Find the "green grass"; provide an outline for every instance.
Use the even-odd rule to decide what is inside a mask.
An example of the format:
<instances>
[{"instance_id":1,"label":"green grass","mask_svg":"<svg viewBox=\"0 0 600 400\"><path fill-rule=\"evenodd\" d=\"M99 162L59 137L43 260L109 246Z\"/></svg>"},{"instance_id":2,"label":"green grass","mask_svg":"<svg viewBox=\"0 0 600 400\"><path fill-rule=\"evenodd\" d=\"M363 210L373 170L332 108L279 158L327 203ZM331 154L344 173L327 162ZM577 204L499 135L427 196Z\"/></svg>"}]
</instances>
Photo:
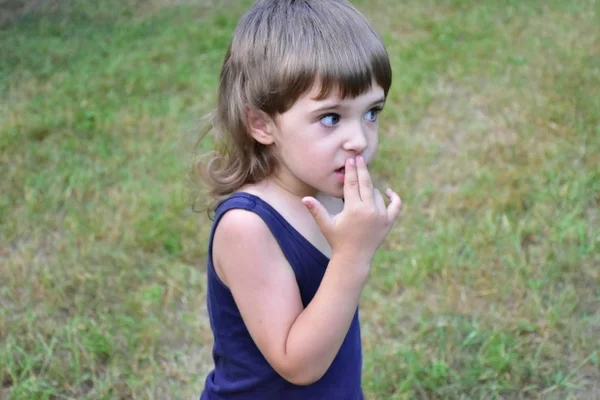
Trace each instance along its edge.
<instances>
[{"instance_id":1,"label":"green grass","mask_svg":"<svg viewBox=\"0 0 600 400\"><path fill-rule=\"evenodd\" d=\"M482 1L436 0L395 2L357 0L382 33L394 62L395 82L383 119L381 147L374 171L380 181L397 189L405 201L403 215L377 256L372 277L361 302L365 357L364 382L367 399L600 399L600 4L596 1ZM199 118L214 105L218 71L232 29L248 1L215 7L216 2L107 1L68 2L23 16L0 29L0 264L0 399L186 399L198 397L211 364L211 335L205 308L204 261L210 220L190 210L192 184L187 175Z\"/></svg>"}]
</instances>

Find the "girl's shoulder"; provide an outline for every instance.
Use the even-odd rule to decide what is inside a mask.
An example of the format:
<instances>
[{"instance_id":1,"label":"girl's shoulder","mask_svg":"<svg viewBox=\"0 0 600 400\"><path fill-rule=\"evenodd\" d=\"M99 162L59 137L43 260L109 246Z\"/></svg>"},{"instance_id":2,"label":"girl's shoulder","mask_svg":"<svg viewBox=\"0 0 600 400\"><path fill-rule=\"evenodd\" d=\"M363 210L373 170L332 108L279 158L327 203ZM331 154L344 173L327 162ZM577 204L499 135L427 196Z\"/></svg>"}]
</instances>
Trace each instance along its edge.
<instances>
[{"instance_id":1,"label":"girl's shoulder","mask_svg":"<svg viewBox=\"0 0 600 400\"><path fill-rule=\"evenodd\" d=\"M219 242L226 243L233 239L233 234L238 241L247 239L250 243L257 237L273 236L281 244L282 239L290 245L296 244L308 248L311 253L315 251L327 257L331 256L331 249L311 214L300 199L265 190L259 185L254 186L248 185L233 194L224 202L224 206L217 213L222 217L215 235L223 239L224 235L228 238ZM337 214L343 205L339 199L328 199L323 196L317 196L318 199L332 215Z\"/></svg>"},{"instance_id":2,"label":"girl's shoulder","mask_svg":"<svg viewBox=\"0 0 600 400\"><path fill-rule=\"evenodd\" d=\"M230 287L230 277L241 277L248 272L246 265L263 266L271 264L268 260L273 259L273 255L277 255L276 251L279 246L268 222L268 216L262 207L256 205L259 198L247 193L236 193L223 200L217 209L217 213L214 223L209 248L209 256L210 262L218 277L225 286Z\"/></svg>"}]
</instances>

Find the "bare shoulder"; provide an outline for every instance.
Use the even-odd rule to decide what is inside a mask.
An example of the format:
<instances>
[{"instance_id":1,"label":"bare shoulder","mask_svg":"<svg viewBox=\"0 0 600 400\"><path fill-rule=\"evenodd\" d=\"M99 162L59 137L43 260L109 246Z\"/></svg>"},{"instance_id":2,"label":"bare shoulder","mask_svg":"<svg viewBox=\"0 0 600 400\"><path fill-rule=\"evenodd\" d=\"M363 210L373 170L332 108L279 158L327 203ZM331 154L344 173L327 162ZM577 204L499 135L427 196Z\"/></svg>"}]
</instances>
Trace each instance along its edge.
<instances>
[{"instance_id":1,"label":"bare shoulder","mask_svg":"<svg viewBox=\"0 0 600 400\"><path fill-rule=\"evenodd\" d=\"M239 277L250 271L258 273L257 268L268 268L270 264L280 265L286 261L276 240L268 227L261 217L254 212L241 209L233 209L224 214L219 222L215 231L213 245L213 259L215 268L218 275L228 287L232 276Z\"/></svg>"},{"instance_id":2,"label":"bare shoulder","mask_svg":"<svg viewBox=\"0 0 600 400\"><path fill-rule=\"evenodd\" d=\"M255 235L259 235L263 238L269 234L270 232L266 224L259 215L251 211L240 209L232 209L224 214L221 218L215 231L215 241L220 240L227 241L239 239L252 239Z\"/></svg>"}]
</instances>

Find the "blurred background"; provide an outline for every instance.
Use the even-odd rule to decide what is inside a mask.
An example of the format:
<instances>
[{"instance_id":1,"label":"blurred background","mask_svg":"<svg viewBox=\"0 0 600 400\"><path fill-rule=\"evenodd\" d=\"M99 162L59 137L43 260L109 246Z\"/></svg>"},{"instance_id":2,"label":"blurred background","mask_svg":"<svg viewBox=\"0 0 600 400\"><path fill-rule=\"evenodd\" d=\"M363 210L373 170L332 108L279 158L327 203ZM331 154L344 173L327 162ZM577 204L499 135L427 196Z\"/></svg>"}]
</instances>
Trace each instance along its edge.
<instances>
[{"instance_id":1,"label":"blurred background","mask_svg":"<svg viewBox=\"0 0 600 400\"><path fill-rule=\"evenodd\" d=\"M368 399L600 399L600 2L548 0L354 0L383 36L393 62L394 83L382 120L380 154L373 171L381 182L398 190L404 201L403 215L378 254L361 303L364 347L364 387ZM0 0L0 399L197 399L211 366L211 333L205 306L205 258L210 219L190 206L197 191L189 174L193 155L210 147L210 139L196 147L201 118L214 107L220 65L233 28L250 1L168 0Z\"/></svg>"}]
</instances>

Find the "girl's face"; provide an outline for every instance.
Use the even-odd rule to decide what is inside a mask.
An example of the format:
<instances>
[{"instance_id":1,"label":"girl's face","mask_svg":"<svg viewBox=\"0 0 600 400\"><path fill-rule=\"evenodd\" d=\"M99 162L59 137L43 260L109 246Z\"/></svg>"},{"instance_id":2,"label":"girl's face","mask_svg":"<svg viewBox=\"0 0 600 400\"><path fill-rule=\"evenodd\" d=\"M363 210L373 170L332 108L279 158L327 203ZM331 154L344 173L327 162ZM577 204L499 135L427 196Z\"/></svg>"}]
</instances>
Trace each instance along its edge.
<instances>
[{"instance_id":1,"label":"girl's face","mask_svg":"<svg viewBox=\"0 0 600 400\"><path fill-rule=\"evenodd\" d=\"M287 190L299 196L311 196L322 193L341 198L343 194L344 173L343 167L348 158L362 155L368 164L373 160L378 142L378 116L382 109L385 101L384 90L374 82L370 90L355 98L340 99L337 93L333 92L324 100L314 100L321 88L317 85L309 92L299 98L289 110L275 118L274 139L275 150L279 161L279 167L273 178L276 182Z\"/></svg>"}]
</instances>

